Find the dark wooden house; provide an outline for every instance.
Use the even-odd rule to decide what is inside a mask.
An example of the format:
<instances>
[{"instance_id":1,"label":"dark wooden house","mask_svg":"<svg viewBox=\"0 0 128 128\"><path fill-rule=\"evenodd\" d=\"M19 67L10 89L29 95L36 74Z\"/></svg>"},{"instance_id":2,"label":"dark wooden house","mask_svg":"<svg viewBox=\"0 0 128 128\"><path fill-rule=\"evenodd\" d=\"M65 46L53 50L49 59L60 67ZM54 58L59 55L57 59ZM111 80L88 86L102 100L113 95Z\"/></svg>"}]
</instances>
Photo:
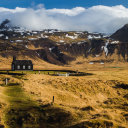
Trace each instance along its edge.
<instances>
[{"instance_id":1,"label":"dark wooden house","mask_svg":"<svg viewBox=\"0 0 128 128\"><path fill-rule=\"evenodd\" d=\"M16 60L16 57L13 57L12 67L12 71L19 70L33 70L33 65L31 60Z\"/></svg>"}]
</instances>

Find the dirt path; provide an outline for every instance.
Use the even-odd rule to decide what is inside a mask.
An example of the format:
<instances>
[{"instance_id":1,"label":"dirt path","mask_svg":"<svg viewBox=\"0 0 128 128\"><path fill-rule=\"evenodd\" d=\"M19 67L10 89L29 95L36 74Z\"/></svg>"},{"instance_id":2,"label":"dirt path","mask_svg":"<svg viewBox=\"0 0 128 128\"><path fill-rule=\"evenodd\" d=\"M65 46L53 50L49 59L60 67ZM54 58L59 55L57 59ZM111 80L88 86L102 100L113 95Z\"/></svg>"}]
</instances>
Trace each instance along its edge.
<instances>
[{"instance_id":1,"label":"dirt path","mask_svg":"<svg viewBox=\"0 0 128 128\"><path fill-rule=\"evenodd\" d=\"M30 98L28 93L24 91L24 90L21 85L22 81L21 83L17 83L10 83L6 86L3 88L5 88L4 93L6 95L6 99L9 104L4 110L4 112L3 121L6 128L22 128L20 127L27 128L44 128L51 127L55 128L59 126L60 126L60 124L65 126L66 125L71 123L72 118L69 112L67 112L59 108L55 107L51 104L39 104L39 102L31 99ZM1 126L0 128L2 128Z\"/></svg>"},{"instance_id":2,"label":"dirt path","mask_svg":"<svg viewBox=\"0 0 128 128\"><path fill-rule=\"evenodd\" d=\"M7 99L5 99L9 102L9 106L5 109L4 114L5 112L4 120L4 124L5 122L6 127L12 128L16 127L14 128L22 127L23 125L23 121L28 118L31 118L31 114L30 114L31 112L30 111L37 107L37 106L36 102L32 101L27 95L24 91L19 83L9 83L11 84L7 84L9 85L4 88L6 88L4 93L7 97ZM26 123L25 125L27 125Z\"/></svg>"}]
</instances>

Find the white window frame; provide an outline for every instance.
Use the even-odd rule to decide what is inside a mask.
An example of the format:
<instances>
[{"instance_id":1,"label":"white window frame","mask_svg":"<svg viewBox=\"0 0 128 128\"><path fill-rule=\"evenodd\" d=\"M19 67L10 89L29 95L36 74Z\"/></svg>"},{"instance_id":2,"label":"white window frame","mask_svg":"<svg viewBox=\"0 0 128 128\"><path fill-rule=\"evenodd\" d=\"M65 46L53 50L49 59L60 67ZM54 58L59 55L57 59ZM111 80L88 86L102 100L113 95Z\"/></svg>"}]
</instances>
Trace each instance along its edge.
<instances>
[{"instance_id":1,"label":"white window frame","mask_svg":"<svg viewBox=\"0 0 128 128\"><path fill-rule=\"evenodd\" d=\"M23 65L23 69L25 69L25 65Z\"/></svg>"},{"instance_id":2,"label":"white window frame","mask_svg":"<svg viewBox=\"0 0 128 128\"><path fill-rule=\"evenodd\" d=\"M19 66L18 64L17 69L20 69L20 65Z\"/></svg>"},{"instance_id":3,"label":"white window frame","mask_svg":"<svg viewBox=\"0 0 128 128\"><path fill-rule=\"evenodd\" d=\"M28 69L31 69L31 65L30 66L29 64Z\"/></svg>"}]
</instances>

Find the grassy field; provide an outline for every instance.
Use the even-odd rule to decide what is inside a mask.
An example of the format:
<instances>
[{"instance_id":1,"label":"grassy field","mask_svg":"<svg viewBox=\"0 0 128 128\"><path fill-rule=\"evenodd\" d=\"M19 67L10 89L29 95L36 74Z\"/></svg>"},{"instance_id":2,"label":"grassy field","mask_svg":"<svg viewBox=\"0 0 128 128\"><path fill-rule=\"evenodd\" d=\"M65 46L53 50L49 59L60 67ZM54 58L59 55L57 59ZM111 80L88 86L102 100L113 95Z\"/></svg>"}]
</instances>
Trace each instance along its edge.
<instances>
[{"instance_id":1,"label":"grassy field","mask_svg":"<svg viewBox=\"0 0 128 128\"><path fill-rule=\"evenodd\" d=\"M24 75L10 75L4 74L0 74L0 113L1 121L0 126L2 127L3 125L8 128L20 127L27 128L50 128L60 128L58 127L67 128L89 128L87 127L96 128L127 128L128 122L128 68L125 66L118 66L110 65L112 66L107 65L105 66L91 66L86 67L79 66L81 67L77 68L80 71L93 74L92 75L80 76L55 76L49 75L54 73L54 71L40 71L40 75L38 71L28 72L24 72ZM5 78L10 78L8 85L5 85ZM21 72L14 72L22 74L22 70ZM67 73L63 71L59 73ZM54 103L53 100L53 95L54 97ZM13 71L9 73L14 73Z\"/></svg>"}]
</instances>

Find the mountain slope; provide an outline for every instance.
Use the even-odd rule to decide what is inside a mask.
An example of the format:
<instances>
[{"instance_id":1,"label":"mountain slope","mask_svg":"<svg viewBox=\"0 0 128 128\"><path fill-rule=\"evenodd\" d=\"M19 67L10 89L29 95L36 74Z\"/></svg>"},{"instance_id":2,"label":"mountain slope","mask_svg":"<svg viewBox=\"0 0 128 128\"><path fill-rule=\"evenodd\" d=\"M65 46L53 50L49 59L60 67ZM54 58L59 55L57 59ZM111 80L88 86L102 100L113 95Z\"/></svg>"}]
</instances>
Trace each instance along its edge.
<instances>
[{"instance_id":1,"label":"mountain slope","mask_svg":"<svg viewBox=\"0 0 128 128\"><path fill-rule=\"evenodd\" d=\"M1 29L7 28L8 24L9 23L11 22L7 19L1 23L0 28Z\"/></svg>"},{"instance_id":2,"label":"mountain slope","mask_svg":"<svg viewBox=\"0 0 128 128\"><path fill-rule=\"evenodd\" d=\"M125 25L114 33L114 34L111 35L111 38L125 42L127 42L128 40L128 24Z\"/></svg>"},{"instance_id":3,"label":"mountain slope","mask_svg":"<svg viewBox=\"0 0 128 128\"><path fill-rule=\"evenodd\" d=\"M127 62L128 58L128 44L122 41L126 41L127 37L128 25L126 25L122 28L119 30L109 38L108 36L100 33L93 33L85 31L60 31L55 29L51 29L36 31L38 30L27 30L21 27L12 27L8 26L10 22L9 20L5 20L0 26L1 27L0 32L0 58L1 58L0 62L2 65L2 61L6 59L10 66L14 55L19 59L30 59L35 61L33 63L37 64L39 60L41 61L43 66L45 62L51 64L57 65L61 65L62 66L72 64L71 60L72 61L75 62L76 60L76 64L84 63L83 62L83 60L86 59L86 64L97 64L101 65L109 63L109 64L117 62ZM80 63L78 58L83 58L82 63L81 61ZM117 39L121 40L121 41L117 41ZM116 39L114 40L110 38L112 38Z\"/></svg>"}]
</instances>

